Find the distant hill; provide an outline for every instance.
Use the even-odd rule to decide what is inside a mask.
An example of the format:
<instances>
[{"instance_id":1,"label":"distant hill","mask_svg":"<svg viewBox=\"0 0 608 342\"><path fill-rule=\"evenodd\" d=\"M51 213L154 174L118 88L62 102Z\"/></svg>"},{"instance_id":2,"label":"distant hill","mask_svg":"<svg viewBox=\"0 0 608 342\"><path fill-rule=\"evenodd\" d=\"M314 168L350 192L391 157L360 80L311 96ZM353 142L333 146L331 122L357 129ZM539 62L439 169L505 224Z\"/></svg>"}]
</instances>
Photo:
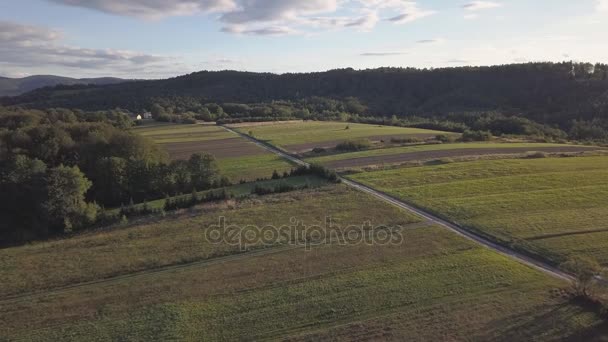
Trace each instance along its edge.
<instances>
[{"instance_id":1,"label":"distant hill","mask_svg":"<svg viewBox=\"0 0 608 342\"><path fill-rule=\"evenodd\" d=\"M446 116L455 112L496 111L510 115L517 115L543 124L556 125L568 131L574 120L599 120L608 128L608 64L558 63L533 63L478 67L467 67L438 69L384 68L362 70L342 69L324 72L279 74L227 71L210 72L204 71L169 79L140 81L100 86L64 85L36 90L19 96L0 99L0 104L7 106L16 105L32 108L66 108L90 110L121 108L133 111L149 110L158 103L173 112L198 111L204 103L270 103L277 100L294 101L316 101L320 97L339 100L356 99L366 107L365 115L382 117L415 115L425 117ZM323 112L326 107L312 111Z\"/></svg>"},{"instance_id":2,"label":"distant hill","mask_svg":"<svg viewBox=\"0 0 608 342\"><path fill-rule=\"evenodd\" d=\"M123 79L110 77L98 78L89 78L77 79L73 78L49 75L37 75L21 78L14 78L0 77L0 96L16 96L37 89L50 86L63 85L76 85L80 84L103 85L121 83L127 81Z\"/></svg>"}]
</instances>

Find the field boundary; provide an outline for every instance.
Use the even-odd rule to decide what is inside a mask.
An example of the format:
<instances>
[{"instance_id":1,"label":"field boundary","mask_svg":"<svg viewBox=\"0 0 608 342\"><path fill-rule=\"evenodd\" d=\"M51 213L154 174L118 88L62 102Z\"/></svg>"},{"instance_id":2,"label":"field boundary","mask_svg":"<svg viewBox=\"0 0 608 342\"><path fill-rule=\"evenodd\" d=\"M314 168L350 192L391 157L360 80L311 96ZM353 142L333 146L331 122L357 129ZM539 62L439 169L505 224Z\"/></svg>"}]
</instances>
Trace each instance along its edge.
<instances>
[{"instance_id":1,"label":"field boundary","mask_svg":"<svg viewBox=\"0 0 608 342\"><path fill-rule=\"evenodd\" d=\"M524 254L516 250L492 241L484 236L454 223L443 219L428 211L405 202L392 196L360 183L343 177L339 177L343 183L353 188L374 196L388 203L408 211L449 230L467 239L528 266L536 269L554 277L569 282L574 281L574 277L542 260ZM287 159L299 165L309 166L310 164L267 143L259 140L246 134L236 131L228 127L222 126L227 130L235 133L282 157Z\"/></svg>"}]
</instances>

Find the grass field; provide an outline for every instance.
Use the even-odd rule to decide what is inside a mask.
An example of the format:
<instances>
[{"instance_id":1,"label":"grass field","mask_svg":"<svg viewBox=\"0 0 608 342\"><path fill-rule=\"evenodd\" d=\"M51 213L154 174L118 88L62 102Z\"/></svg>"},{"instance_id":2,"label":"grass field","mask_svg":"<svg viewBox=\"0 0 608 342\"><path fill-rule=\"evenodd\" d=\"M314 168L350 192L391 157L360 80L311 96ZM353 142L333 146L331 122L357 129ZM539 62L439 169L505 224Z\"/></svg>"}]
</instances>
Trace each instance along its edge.
<instances>
[{"instance_id":1,"label":"grass field","mask_svg":"<svg viewBox=\"0 0 608 342\"><path fill-rule=\"evenodd\" d=\"M496 160L487 160L359 173L349 176L355 180L369 185L442 215L455 222L493 237L503 242L543 256L552 262L559 263L574 255L585 255L595 258L604 265L608 265L608 223L605 219L608 215L608 157L590 157Z\"/></svg>"},{"instance_id":2,"label":"grass field","mask_svg":"<svg viewBox=\"0 0 608 342\"><path fill-rule=\"evenodd\" d=\"M280 173L293 169L291 164L241 137L218 126L200 125L185 125L168 124L162 125L146 126L135 128L134 132L150 138L167 150L171 159L188 159L192 153L209 153L215 156L218 162L221 172L235 182L242 180L251 181L261 178L269 178L275 169Z\"/></svg>"},{"instance_id":3,"label":"grass field","mask_svg":"<svg viewBox=\"0 0 608 342\"><path fill-rule=\"evenodd\" d=\"M289 339L298 340L356 340L384 339L407 340L577 340L601 337L606 331L601 319L564 299L559 290L564 284L537 271L480 247L441 228L430 226L402 230L403 242L397 245L329 245L316 247L307 252L299 248L271 249L261 254L239 254L227 247L210 246L202 241L205 224L212 223L221 215L238 224L286 224L292 216L318 225L330 214L339 225L360 224L367 219L393 227L419 220L404 212L339 184L327 188L279 195L219 208L162 219L116 230L90 233L74 238L2 250L2 297L10 293L38 290L194 260L210 261L152 273L140 273L99 283L14 299L0 299L1 336L10 340L231 340Z\"/></svg>"},{"instance_id":4,"label":"grass field","mask_svg":"<svg viewBox=\"0 0 608 342\"><path fill-rule=\"evenodd\" d=\"M144 126L134 128L134 132L150 138L160 144L201 141L227 139L235 137L234 135L218 126L210 125L189 125L167 124L165 125Z\"/></svg>"},{"instance_id":5,"label":"grass field","mask_svg":"<svg viewBox=\"0 0 608 342\"><path fill-rule=\"evenodd\" d=\"M367 138L371 140L379 140L383 138L388 140L392 137L411 137L426 138L433 137L439 134L456 134L437 131L409 128L338 122L305 122L301 123L255 126L247 126L238 128L239 131L247 134L251 132L254 137L280 147L287 150L298 152L304 150L309 150L315 147L332 147L342 141L353 139Z\"/></svg>"},{"instance_id":6,"label":"grass field","mask_svg":"<svg viewBox=\"0 0 608 342\"><path fill-rule=\"evenodd\" d=\"M318 157L308 158L305 160L312 163L330 164L334 162L346 160L373 157L390 156L400 154L409 154L418 152L441 151L446 151L458 149L469 150L495 150L509 148L525 148L531 151L548 147L553 147L570 146L572 145L541 143L501 143L479 142L461 143L437 144L433 144L409 146L404 146L376 149L355 152L336 154Z\"/></svg>"}]
</instances>

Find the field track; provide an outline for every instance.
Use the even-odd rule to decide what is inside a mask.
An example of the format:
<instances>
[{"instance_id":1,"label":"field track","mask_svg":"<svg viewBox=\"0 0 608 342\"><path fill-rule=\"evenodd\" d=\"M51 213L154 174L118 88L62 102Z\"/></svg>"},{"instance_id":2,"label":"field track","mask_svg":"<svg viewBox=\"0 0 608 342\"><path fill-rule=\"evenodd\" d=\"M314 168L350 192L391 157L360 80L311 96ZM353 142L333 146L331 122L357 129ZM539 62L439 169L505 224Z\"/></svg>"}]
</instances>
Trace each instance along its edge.
<instances>
[{"instance_id":1,"label":"field track","mask_svg":"<svg viewBox=\"0 0 608 342\"><path fill-rule=\"evenodd\" d=\"M405 134L372 136L361 138L333 140L328 141L314 142L309 143L288 145L284 146L285 149L291 152L296 153L300 153L309 151L315 148L325 148L327 149L336 147L340 143L350 140L368 140L372 142L389 142L393 139L413 138L423 140L433 138L438 135L434 133L413 133L411 134Z\"/></svg>"},{"instance_id":2,"label":"field track","mask_svg":"<svg viewBox=\"0 0 608 342\"><path fill-rule=\"evenodd\" d=\"M370 165L392 164L403 163L413 161L423 161L444 158L472 156L521 154L529 151L552 153L566 153L592 151L598 149L594 147L580 146L552 146L550 147L526 147L504 148L455 149L449 150L424 151L376 156L364 157L340 160L323 163L326 167L339 169L344 168L369 166Z\"/></svg>"},{"instance_id":3,"label":"field track","mask_svg":"<svg viewBox=\"0 0 608 342\"><path fill-rule=\"evenodd\" d=\"M519 262L559 279L570 282L574 279L572 276L562 271L543 261L535 259L504 246L495 243L482 236L474 233L457 225L444 220L428 212L413 206L389 195L359 183L340 177L343 183L356 189L374 196L386 202L409 211L422 217L427 220L452 231L457 234L505 256L509 257ZM225 129L236 133L254 142L270 151L299 165L309 165L300 159L281 151L273 146L245 134L240 133L224 126Z\"/></svg>"}]
</instances>

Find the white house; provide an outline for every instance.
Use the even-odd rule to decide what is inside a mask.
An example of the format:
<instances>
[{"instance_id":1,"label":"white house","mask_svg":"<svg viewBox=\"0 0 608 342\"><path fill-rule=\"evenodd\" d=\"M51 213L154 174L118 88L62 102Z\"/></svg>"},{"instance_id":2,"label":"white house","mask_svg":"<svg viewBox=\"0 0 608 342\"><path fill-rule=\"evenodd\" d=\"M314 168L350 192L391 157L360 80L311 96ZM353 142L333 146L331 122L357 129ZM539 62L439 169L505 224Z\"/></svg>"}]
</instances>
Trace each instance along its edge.
<instances>
[{"instance_id":1,"label":"white house","mask_svg":"<svg viewBox=\"0 0 608 342\"><path fill-rule=\"evenodd\" d=\"M142 115L137 114L139 115L136 116L136 120L139 120L137 121L142 120Z\"/></svg>"}]
</instances>

